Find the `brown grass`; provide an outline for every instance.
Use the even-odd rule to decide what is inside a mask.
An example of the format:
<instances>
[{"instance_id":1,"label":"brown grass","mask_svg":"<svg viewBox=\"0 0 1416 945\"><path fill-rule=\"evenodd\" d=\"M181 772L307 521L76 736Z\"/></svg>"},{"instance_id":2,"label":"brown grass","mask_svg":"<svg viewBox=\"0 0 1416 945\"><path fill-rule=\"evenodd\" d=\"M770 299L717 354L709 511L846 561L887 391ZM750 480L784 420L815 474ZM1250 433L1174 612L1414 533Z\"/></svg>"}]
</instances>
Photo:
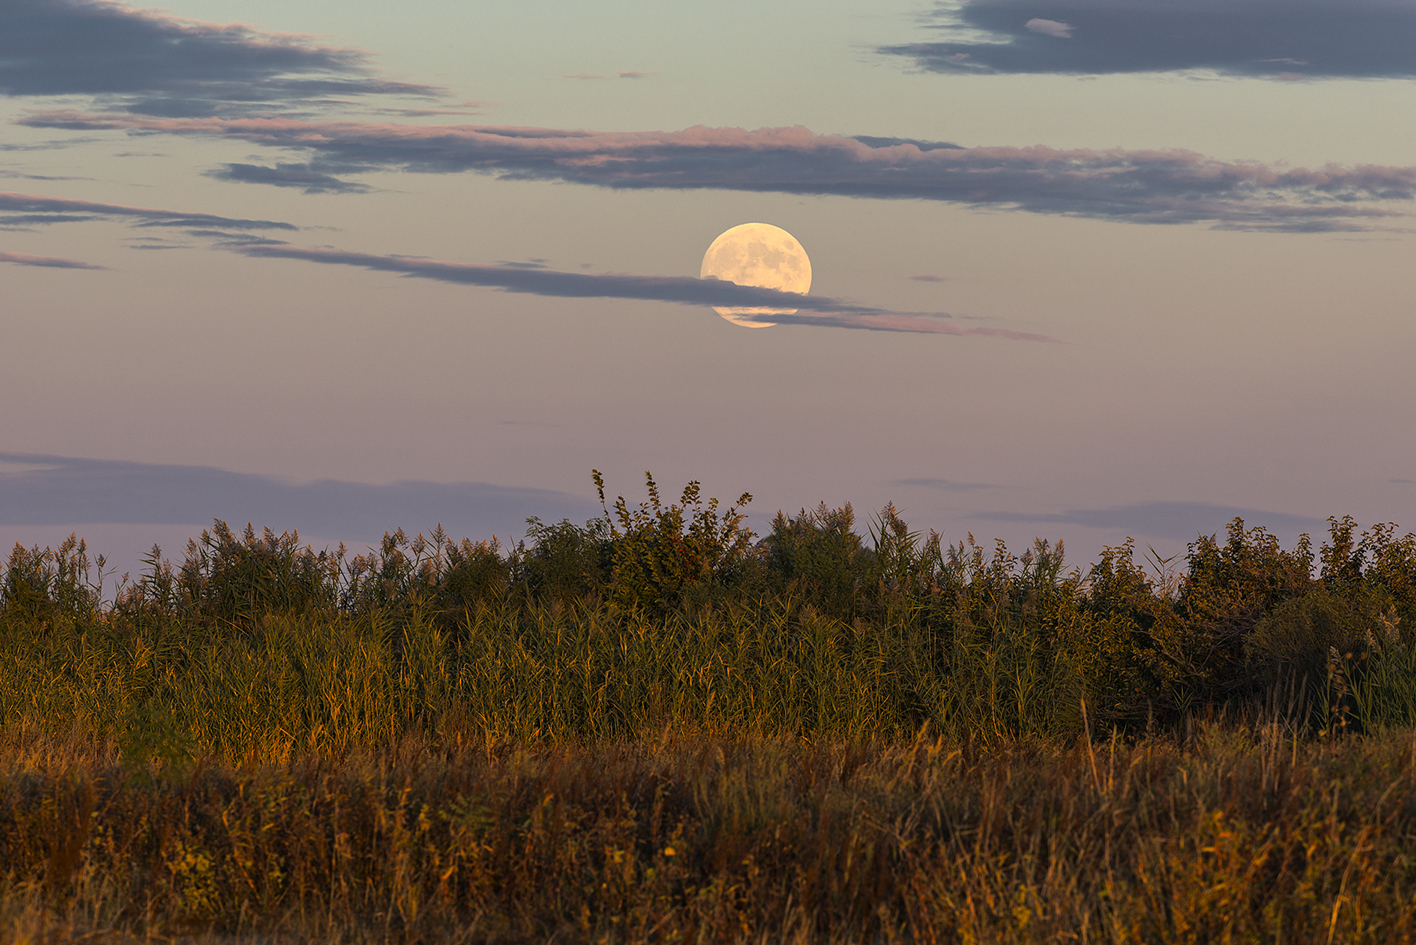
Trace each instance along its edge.
<instances>
[{"instance_id":1,"label":"brown grass","mask_svg":"<svg viewBox=\"0 0 1416 945\"><path fill-rule=\"evenodd\" d=\"M160 940L226 941L1181 942L1410 942L1416 922L1416 738L1409 732L1325 742L1292 741L1275 728L1235 731L1210 726L1185 745L1163 739L1076 745L1019 744L982 750L925 738L897 746L682 738L590 747L459 749L407 740L384 752L336 760L311 756L278 766L202 767L170 779L159 770L119 768L114 752L52 738L12 738L2 751L0 942Z\"/></svg>"}]
</instances>

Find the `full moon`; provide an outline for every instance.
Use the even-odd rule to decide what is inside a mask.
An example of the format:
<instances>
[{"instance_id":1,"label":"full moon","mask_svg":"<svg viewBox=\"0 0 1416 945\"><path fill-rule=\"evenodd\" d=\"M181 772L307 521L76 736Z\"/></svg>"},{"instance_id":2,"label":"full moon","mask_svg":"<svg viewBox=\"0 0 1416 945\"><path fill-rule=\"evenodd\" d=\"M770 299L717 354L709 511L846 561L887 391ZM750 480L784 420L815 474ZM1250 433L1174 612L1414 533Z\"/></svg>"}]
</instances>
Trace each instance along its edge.
<instances>
[{"instance_id":1,"label":"full moon","mask_svg":"<svg viewBox=\"0 0 1416 945\"><path fill-rule=\"evenodd\" d=\"M764 223L746 223L728 229L714 240L703 257L700 277L720 279L742 285L767 288L806 295L810 287L812 276L810 260L800 243L784 229ZM714 306L714 310L727 320L744 327L757 328L771 327L775 323L755 320L741 316L768 314L794 314L797 309Z\"/></svg>"}]
</instances>

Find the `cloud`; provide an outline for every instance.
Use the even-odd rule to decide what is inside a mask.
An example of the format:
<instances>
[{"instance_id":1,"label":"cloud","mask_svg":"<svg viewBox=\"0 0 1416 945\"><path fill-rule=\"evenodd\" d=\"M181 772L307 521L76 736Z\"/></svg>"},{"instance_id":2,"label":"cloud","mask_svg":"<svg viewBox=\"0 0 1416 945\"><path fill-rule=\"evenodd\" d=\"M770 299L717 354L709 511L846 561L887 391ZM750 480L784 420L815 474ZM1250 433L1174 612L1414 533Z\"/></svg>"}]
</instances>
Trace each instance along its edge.
<instances>
[{"instance_id":1,"label":"cloud","mask_svg":"<svg viewBox=\"0 0 1416 945\"><path fill-rule=\"evenodd\" d=\"M1033 32L1053 37L1066 39L1070 38L1074 27L1064 22L1041 18L1034 18L1024 23L1024 28Z\"/></svg>"},{"instance_id":2,"label":"cloud","mask_svg":"<svg viewBox=\"0 0 1416 945\"><path fill-rule=\"evenodd\" d=\"M1047 336L1001 329L959 326L948 323L949 315L893 312L822 297L812 297L711 279L580 273L513 265L486 265L451 263L412 257L364 254L325 248L303 248L278 244L274 245L228 246L231 250L252 257L301 260L315 263L351 266L452 283L496 288L511 292L562 298L611 298L656 301L698 306L798 308L813 314L741 315L775 323L897 332L998 337L1013 340L1056 342Z\"/></svg>"},{"instance_id":3,"label":"cloud","mask_svg":"<svg viewBox=\"0 0 1416 945\"><path fill-rule=\"evenodd\" d=\"M929 274L920 274L907 277L914 281L933 283L938 283L948 281L947 277Z\"/></svg>"},{"instance_id":4,"label":"cloud","mask_svg":"<svg viewBox=\"0 0 1416 945\"><path fill-rule=\"evenodd\" d=\"M109 204L80 200L0 191L0 225L22 221L25 225L88 221L103 217L129 220L138 226L206 227L221 231L274 230L293 231L299 229L291 224L278 221L239 219L206 214Z\"/></svg>"},{"instance_id":5,"label":"cloud","mask_svg":"<svg viewBox=\"0 0 1416 945\"><path fill-rule=\"evenodd\" d=\"M1188 502L1152 502L1091 509L1071 509L1058 513L1035 513L1000 511L980 513L977 517L987 521L1001 522L1067 524L1129 533L1158 539L1189 540L1221 531L1235 517L1243 518L1249 528L1259 524L1267 529L1291 532L1324 530L1326 521L1314 517L1244 508Z\"/></svg>"},{"instance_id":6,"label":"cloud","mask_svg":"<svg viewBox=\"0 0 1416 945\"><path fill-rule=\"evenodd\" d=\"M239 163L228 163L215 170L208 172L208 176L225 181L268 184L276 186L298 188L308 194L325 193L367 193L370 188L360 183L343 180L321 171L313 164L278 164L272 167Z\"/></svg>"},{"instance_id":7,"label":"cloud","mask_svg":"<svg viewBox=\"0 0 1416 945\"><path fill-rule=\"evenodd\" d=\"M0 94L13 96L88 95L117 97L118 107L132 112L173 117L239 113L337 96L396 95L427 97L442 95L442 90L426 85L392 81L376 73L368 53L355 49L325 45L303 35L262 31L248 26L202 22L104 0L7 0L0 4Z\"/></svg>"},{"instance_id":8,"label":"cloud","mask_svg":"<svg viewBox=\"0 0 1416 945\"><path fill-rule=\"evenodd\" d=\"M39 256L24 253L6 252L0 252L0 261L25 266L53 268L93 270L103 270L107 267L62 258Z\"/></svg>"},{"instance_id":9,"label":"cloud","mask_svg":"<svg viewBox=\"0 0 1416 945\"><path fill-rule=\"evenodd\" d=\"M934 28L942 40L879 47L880 54L911 59L922 69L939 72L1102 74L1115 73L1205 71L1234 76L1281 78L1407 78L1416 76L1416 4L1384 0L1033 0L963 0L937 6Z\"/></svg>"},{"instance_id":10,"label":"cloud","mask_svg":"<svg viewBox=\"0 0 1416 945\"><path fill-rule=\"evenodd\" d=\"M660 74L656 71L623 70L616 73L617 77L623 79L639 79L651 77ZM601 80L609 78L607 74L591 73L573 73L569 74L563 74L563 78L583 80Z\"/></svg>"},{"instance_id":11,"label":"cloud","mask_svg":"<svg viewBox=\"0 0 1416 945\"><path fill-rule=\"evenodd\" d=\"M395 528L424 532L440 522L455 537L521 536L527 516L553 521L565 517L581 521L597 515L600 507L588 497L548 490L470 482L446 483L407 481L378 485L336 480L296 483L275 477L233 472L213 467L153 464L58 456L0 453L0 462L24 464L0 473L0 526L67 525L86 523L193 524L222 519L235 526L249 523L281 530L297 529L318 536L372 541Z\"/></svg>"},{"instance_id":12,"label":"cloud","mask_svg":"<svg viewBox=\"0 0 1416 945\"><path fill-rule=\"evenodd\" d=\"M51 112L27 115L19 123L40 127L206 136L232 139L298 152L349 168L380 168L432 173L481 172L512 180L552 180L621 189L707 189L945 201L977 207L1157 224L1207 223L1218 228L1291 232L1365 231L1389 227L1416 195L1416 167L1330 165L1313 169L1276 167L1254 162L1226 162L1186 150L1056 149L1045 147L961 147L949 144L815 134L802 127L755 130L695 127L675 132L603 132L468 125L430 126L353 122L308 122L286 118L176 119Z\"/></svg>"}]
</instances>

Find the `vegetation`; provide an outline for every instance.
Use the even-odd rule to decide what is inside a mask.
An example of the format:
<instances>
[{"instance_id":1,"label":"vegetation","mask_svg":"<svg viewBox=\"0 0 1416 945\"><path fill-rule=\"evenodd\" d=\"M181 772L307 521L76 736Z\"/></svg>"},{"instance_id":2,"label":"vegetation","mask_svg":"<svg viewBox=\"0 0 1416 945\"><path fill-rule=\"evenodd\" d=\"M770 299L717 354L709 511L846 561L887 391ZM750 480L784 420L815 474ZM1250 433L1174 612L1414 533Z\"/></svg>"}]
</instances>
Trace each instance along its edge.
<instances>
[{"instance_id":1,"label":"vegetation","mask_svg":"<svg viewBox=\"0 0 1416 945\"><path fill-rule=\"evenodd\" d=\"M604 516L585 525L531 521L526 540L509 547L394 532L365 556L302 548L297 535L213 525L174 566L154 548L144 573L105 595L103 567L76 537L56 549L14 549L0 581L0 778L0 942L112 935L287 937L294 940L659 941L1398 941L1416 936L1416 735L1416 536L1335 518L1316 555L1306 535L1291 550L1241 521L1191 544L1186 560L1137 562L1132 542L1106 549L1087 570L1066 567L1062 548L1041 540L1021 555L913 532L889 505L859 533L851 506L778 514L760 541L742 526L746 494L724 511L693 483L667 504L650 476L644 504L608 503L597 472Z\"/></svg>"}]
</instances>

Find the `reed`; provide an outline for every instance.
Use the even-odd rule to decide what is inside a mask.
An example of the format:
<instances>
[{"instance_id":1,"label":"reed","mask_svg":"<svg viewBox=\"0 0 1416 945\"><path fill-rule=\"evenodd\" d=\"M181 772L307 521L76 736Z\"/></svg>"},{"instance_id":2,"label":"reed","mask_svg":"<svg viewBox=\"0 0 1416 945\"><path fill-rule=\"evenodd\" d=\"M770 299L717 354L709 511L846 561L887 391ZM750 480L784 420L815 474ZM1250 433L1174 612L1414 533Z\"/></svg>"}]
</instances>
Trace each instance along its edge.
<instances>
[{"instance_id":1,"label":"reed","mask_svg":"<svg viewBox=\"0 0 1416 945\"><path fill-rule=\"evenodd\" d=\"M1407 861L1416 809L1416 537L1336 519L1316 556L1306 535L1291 550L1240 521L1191 545L1185 562L1136 563L1132 542L1106 549L1086 571L1066 566L1062 547L1040 540L1023 554L913 532L889 506L858 535L850 506L779 514L762 540L743 529L739 503L722 512L692 484L667 505L650 477L649 500L634 508L621 498L586 526L531 520L526 540L508 546L394 532L365 556L301 547L297 534L212 527L173 565L154 548L145 573L113 590L77 535L57 549L14 549L0 586L0 943L132 936L221 940L366 941L1399 941L1410 940L1416 875Z\"/></svg>"}]
</instances>

